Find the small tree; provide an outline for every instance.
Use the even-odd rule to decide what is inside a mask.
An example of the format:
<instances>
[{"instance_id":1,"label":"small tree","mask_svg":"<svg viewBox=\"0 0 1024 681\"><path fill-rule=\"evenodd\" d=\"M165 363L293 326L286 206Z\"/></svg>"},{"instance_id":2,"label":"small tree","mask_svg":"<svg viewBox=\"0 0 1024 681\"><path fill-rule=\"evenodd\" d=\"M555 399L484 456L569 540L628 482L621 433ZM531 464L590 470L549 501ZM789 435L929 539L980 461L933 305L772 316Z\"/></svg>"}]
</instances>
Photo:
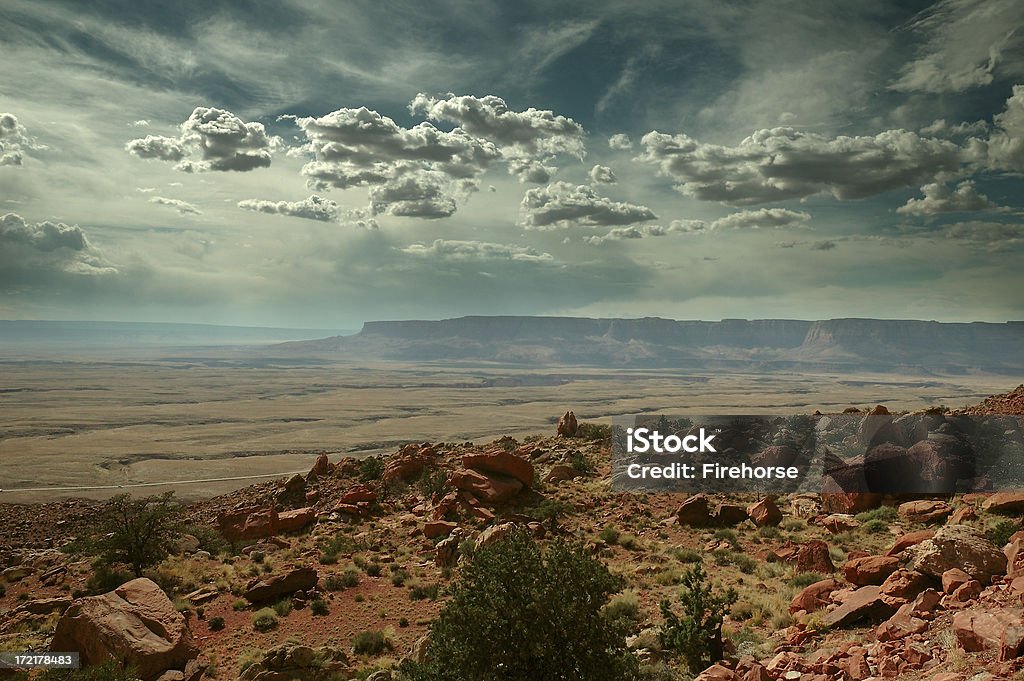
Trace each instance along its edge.
<instances>
[{"instance_id":1,"label":"small tree","mask_svg":"<svg viewBox=\"0 0 1024 681\"><path fill-rule=\"evenodd\" d=\"M602 610L610 595L621 589L624 580L611 574L604 565L587 554L581 547L555 542L545 552L527 532L517 531L501 542L479 549L453 589L453 594L432 630L425 664L404 663L403 672L413 681L578 681L627 681L636 677L637 662L626 650L624 622L606 617Z\"/></svg>"},{"instance_id":2,"label":"small tree","mask_svg":"<svg viewBox=\"0 0 1024 681\"><path fill-rule=\"evenodd\" d=\"M685 572L681 579L680 601L683 607L682 617L677 616L672 610L668 600L662 600L660 607L665 621L659 634L663 648L683 654L691 671L698 672L723 658L722 626L726 611L736 602L738 595L732 587L721 593L715 593L702 566L698 564Z\"/></svg>"},{"instance_id":3,"label":"small tree","mask_svg":"<svg viewBox=\"0 0 1024 681\"><path fill-rule=\"evenodd\" d=\"M168 555L170 549L180 536L180 527L176 519L177 505L174 501L172 491L158 496L134 499L128 493L111 498L107 504L102 530L104 534L99 541L101 558L108 563L123 563L129 566L136 577L141 576L144 569L157 563Z\"/></svg>"}]
</instances>

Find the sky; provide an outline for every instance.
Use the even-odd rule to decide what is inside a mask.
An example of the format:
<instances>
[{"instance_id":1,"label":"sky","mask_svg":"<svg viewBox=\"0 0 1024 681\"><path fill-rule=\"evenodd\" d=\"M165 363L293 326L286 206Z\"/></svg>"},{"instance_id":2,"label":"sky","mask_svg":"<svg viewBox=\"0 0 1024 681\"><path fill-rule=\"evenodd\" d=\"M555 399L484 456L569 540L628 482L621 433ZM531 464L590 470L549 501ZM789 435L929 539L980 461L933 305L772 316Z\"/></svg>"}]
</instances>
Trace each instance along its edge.
<instances>
[{"instance_id":1,"label":"sky","mask_svg":"<svg viewBox=\"0 0 1024 681\"><path fill-rule=\"evenodd\" d=\"M695 319L864 317L980 321L1024 320L1024 4L1016 0L941 0L937 2L693 1L258 1L4 0L0 12L0 319L159 321L355 329L365 320L509 314Z\"/></svg>"}]
</instances>

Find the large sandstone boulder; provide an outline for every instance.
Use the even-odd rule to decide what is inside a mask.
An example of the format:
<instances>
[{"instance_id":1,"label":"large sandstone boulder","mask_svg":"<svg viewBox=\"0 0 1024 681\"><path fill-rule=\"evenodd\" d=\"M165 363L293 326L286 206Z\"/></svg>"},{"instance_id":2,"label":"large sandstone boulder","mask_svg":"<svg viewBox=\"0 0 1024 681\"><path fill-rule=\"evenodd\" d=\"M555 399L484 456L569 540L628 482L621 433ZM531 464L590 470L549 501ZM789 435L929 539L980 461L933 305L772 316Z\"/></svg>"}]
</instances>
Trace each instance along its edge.
<instances>
[{"instance_id":1,"label":"large sandstone boulder","mask_svg":"<svg viewBox=\"0 0 1024 681\"><path fill-rule=\"evenodd\" d=\"M823 624L827 627L838 627L847 626L865 620L879 621L892 615L895 610L883 597L879 586L864 586L847 595L840 606L826 613L823 618Z\"/></svg>"},{"instance_id":2,"label":"large sandstone boulder","mask_svg":"<svg viewBox=\"0 0 1024 681\"><path fill-rule=\"evenodd\" d=\"M778 525L783 519L783 514L771 497L767 497L749 506L747 510L747 514L752 521L759 527L772 526Z\"/></svg>"},{"instance_id":3,"label":"large sandstone boulder","mask_svg":"<svg viewBox=\"0 0 1024 681\"><path fill-rule=\"evenodd\" d=\"M517 480L527 487L532 487L534 482L534 467L529 461L510 452L502 450L491 450L483 453L473 453L467 454L462 457L463 464L466 468L487 473L495 473L508 476Z\"/></svg>"},{"instance_id":4,"label":"large sandstone boulder","mask_svg":"<svg viewBox=\"0 0 1024 681\"><path fill-rule=\"evenodd\" d=\"M315 515L312 509L307 507L281 513L274 507L248 506L225 511L218 515L217 523L221 534L230 541L268 538L283 532L292 532L300 530L314 520Z\"/></svg>"},{"instance_id":5,"label":"large sandstone boulder","mask_svg":"<svg viewBox=\"0 0 1024 681\"><path fill-rule=\"evenodd\" d=\"M795 613L802 610L809 613L819 610L828 605L831 594L840 588L839 582L830 578L812 584L803 589L791 602L789 606L789 613Z\"/></svg>"},{"instance_id":6,"label":"large sandstone boulder","mask_svg":"<svg viewBox=\"0 0 1024 681\"><path fill-rule=\"evenodd\" d=\"M899 568L899 561L896 557L888 556L867 556L849 560L843 565L842 572L847 581L857 586L880 585Z\"/></svg>"},{"instance_id":7,"label":"large sandstone boulder","mask_svg":"<svg viewBox=\"0 0 1024 681\"><path fill-rule=\"evenodd\" d=\"M98 665L110 659L135 668L143 681L152 681L168 670L184 671L190 662L198 656L199 650L192 638L184 617L176 611L173 604L160 588L151 580L140 578L131 581L106 594L78 599L65 611L58 622L50 647L53 652L79 652L83 666Z\"/></svg>"},{"instance_id":8,"label":"large sandstone boulder","mask_svg":"<svg viewBox=\"0 0 1024 681\"><path fill-rule=\"evenodd\" d=\"M1000 514L1020 514L1024 509L1024 492L997 492L986 499L982 505L983 510L991 513Z\"/></svg>"},{"instance_id":9,"label":"large sandstone boulder","mask_svg":"<svg viewBox=\"0 0 1024 681\"><path fill-rule=\"evenodd\" d=\"M302 645L286 644L267 650L262 660L249 666L239 677L239 681L324 681L337 678L346 678L350 668L348 657L342 650L328 647L314 648Z\"/></svg>"},{"instance_id":10,"label":"large sandstone boulder","mask_svg":"<svg viewBox=\"0 0 1024 681\"><path fill-rule=\"evenodd\" d=\"M260 603L282 598L293 594L298 591L306 591L316 586L319 578L316 569L309 567L300 567L283 574L270 576L263 579L254 579L247 586L244 596L250 603Z\"/></svg>"},{"instance_id":11,"label":"large sandstone boulder","mask_svg":"<svg viewBox=\"0 0 1024 681\"><path fill-rule=\"evenodd\" d=\"M911 522L924 524L942 521L952 513L952 507L945 502L937 500L920 500L902 503L898 508L898 515Z\"/></svg>"},{"instance_id":12,"label":"large sandstone boulder","mask_svg":"<svg viewBox=\"0 0 1024 681\"><path fill-rule=\"evenodd\" d=\"M928 529L905 534L898 538L885 554L891 556L897 556L903 553L907 549L933 537L936 531L932 529Z\"/></svg>"},{"instance_id":13,"label":"large sandstone boulder","mask_svg":"<svg viewBox=\"0 0 1024 681\"><path fill-rule=\"evenodd\" d=\"M434 463L438 455L434 447L428 443L423 444L410 444L403 447L395 454L391 456L386 460L384 472L382 478L384 482L388 483L400 480L408 482L419 476L426 467Z\"/></svg>"},{"instance_id":14,"label":"large sandstone boulder","mask_svg":"<svg viewBox=\"0 0 1024 681\"><path fill-rule=\"evenodd\" d=\"M498 474L487 474L471 469L452 472L450 479L452 485L457 489L469 493L481 501L494 504L507 502L515 498L524 487L523 483L515 478Z\"/></svg>"},{"instance_id":15,"label":"large sandstone boulder","mask_svg":"<svg viewBox=\"0 0 1024 681\"><path fill-rule=\"evenodd\" d=\"M989 610L970 610L959 612L954 616L952 626L958 642L967 652L977 652L989 649L999 650L1000 659L1005 661L1019 657L1024 650L1024 611L1020 608L1005 608Z\"/></svg>"},{"instance_id":16,"label":"large sandstone boulder","mask_svg":"<svg viewBox=\"0 0 1024 681\"><path fill-rule=\"evenodd\" d=\"M796 556L797 573L807 573L830 574L835 572L835 567L831 560L828 543L820 540L810 540L801 546Z\"/></svg>"},{"instance_id":17,"label":"large sandstone boulder","mask_svg":"<svg viewBox=\"0 0 1024 681\"><path fill-rule=\"evenodd\" d=\"M947 570L958 568L986 585L994 575L1005 574L1007 562L1006 555L972 527L961 525L949 525L939 529L931 539L926 540L907 550L910 559L908 564L909 568L940 579Z\"/></svg>"},{"instance_id":18,"label":"large sandstone boulder","mask_svg":"<svg viewBox=\"0 0 1024 681\"><path fill-rule=\"evenodd\" d=\"M715 520L712 514L712 500L705 494L699 493L689 497L683 501L676 513L677 522L682 525L693 527L709 527L715 524Z\"/></svg>"}]
</instances>

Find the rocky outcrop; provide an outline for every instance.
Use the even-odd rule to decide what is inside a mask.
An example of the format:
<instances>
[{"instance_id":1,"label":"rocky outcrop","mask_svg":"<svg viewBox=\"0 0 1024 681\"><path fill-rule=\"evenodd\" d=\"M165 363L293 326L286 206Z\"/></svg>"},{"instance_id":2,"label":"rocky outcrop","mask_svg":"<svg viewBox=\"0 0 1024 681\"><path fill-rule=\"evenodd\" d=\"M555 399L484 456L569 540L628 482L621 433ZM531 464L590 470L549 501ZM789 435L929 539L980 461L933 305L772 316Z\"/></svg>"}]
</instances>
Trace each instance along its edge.
<instances>
[{"instance_id":1,"label":"rocky outcrop","mask_svg":"<svg viewBox=\"0 0 1024 681\"><path fill-rule=\"evenodd\" d=\"M526 487L532 487L534 483L534 468L531 462L510 452L502 450L490 450L486 452L465 454L462 458L463 465L467 468L488 474L495 473L516 479Z\"/></svg>"},{"instance_id":2,"label":"rocky outcrop","mask_svg":"<svg viewBox=\"0 0 1024 681\"><path fill-rule=\"evenodd\" d=\"M152 681L168 670L185 671L190 662L198 656L199 650L192 638L184 617L176 611L172 602L154 582L142 578L131 581L106 594L78 599L65 611L58 622L50 647L52 651L78 651L84 666L97 665L109 660L135 668L143 681Z\"/></svg>"},{"instance_id":3,"label":"rocky outcrop","mask_svg":"<svg viewBox=\"0 0 1024 681\"><path fill-rule=\"evenodd\" d=\"M275 507L249 506L229 510L218 515L217 522L221 534L230 541L268 538L283 532L296 532L304 528L314 520L315 515L312 509L307 507L279 513Z\"/></svg>"},{"instance_id":4,"label":"rocky outcrop","mask_svg":"<svg viewBox=\"0 0 1024 681\"><path fill-rule=\"evenodd\" d=\"M573 410L568 410L559 419L556 432L559 437L573 437L577 434L578 428L578 422Z\"/></svg>"},{"instance_id":5,"label":"rocky outcrop","mask_svg":"<svg viewBox=\"0 0 1024 681\"><path fill-rule=\"evenodd\" d=\"M298 591L306 591L315 587L319 580L317 571L310 567L300 567L281 574L269 576L262 579L256 578L249 583L243 595L250 603L262 603L292 595Z\"/></svg>"},{"instance_id":6,"label":"rocky outcrop","mask_svg":"<svg viewBox=\"0 0 1024 681\"><path fill-rule=\"evenodd\" d=\"M938 530L932 538L921 542L907 551L910 555L909 568L940 579L945 571L957 568L962 570L973 578L985 584L989 583L994 575L1005 574L1007 562L1006 556L981 534L969 526L961 525L948 525Z\"/></svg>"},{"instance_id":7,"label":"rocky outcrop","mask_svg":"<svg viewBox=\"0 0 1024 681\"><path fill-rule=\"evenodd\" d=\"M1004 608L986 611L972 610L957 613L953 619L953 631L959 644L967 651L976 652L987 650L998 650L1000 660L1007 660L1019 657L1024 650L1024 611L1020 608Z\"/></svg>"},{"instance_id":8,"label":"rocky outcrop","mask_svg":"<svg viewBox=\"0 0 1024 681\"><path fill-rule=\"evenodd\" d=\"M329 647L315 648L303 645L285 644L268 650L260 661L249 666L239 677L239 681L326 681L330 679L346 678L350 669L350 662L343 650Z\"/></svg>"},{"instance_id":9,"label":"rocky outcrop","mask_svg":"<svg viewBox=\"0 0 1024 681\"><path fill-rule=\"evenodd\" d=\"M426 467L434 464L439 454L432 445L426 443L421 445L415 444L410 444L403 447L395 454L386 460L384 472L382 478L385 483L400 481L410 482L420 475Z\"/></svg>"}]
</instances>

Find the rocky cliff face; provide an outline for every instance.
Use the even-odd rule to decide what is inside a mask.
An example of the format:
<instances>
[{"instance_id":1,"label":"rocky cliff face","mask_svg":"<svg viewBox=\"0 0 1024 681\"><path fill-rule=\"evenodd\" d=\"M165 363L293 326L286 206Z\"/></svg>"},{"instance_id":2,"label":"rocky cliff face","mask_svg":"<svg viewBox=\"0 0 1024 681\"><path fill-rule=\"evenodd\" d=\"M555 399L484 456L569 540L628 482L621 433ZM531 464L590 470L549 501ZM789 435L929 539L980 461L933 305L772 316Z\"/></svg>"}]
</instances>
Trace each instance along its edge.
<instances>
[{"instance_id":1,"label":"rocky cliff face","mask_svg":"<svg viewBox=\"0 0 1024 681\"><path fill-rule=\"evenodd\" d=\"M769 319L765 320L680 321L657 318L627 319L597 319L560 317L480 316L437 321L368 321L358 335L282 345L293 352L343 353L351 356L408 361L478 361L529 364L560 364L649 367L762 369L887 370L951 372L982 371L1017 373L1024 371L1024 323L945 323L909 320L847 319L811 321Z\"/></svg>"}]
</instances>

